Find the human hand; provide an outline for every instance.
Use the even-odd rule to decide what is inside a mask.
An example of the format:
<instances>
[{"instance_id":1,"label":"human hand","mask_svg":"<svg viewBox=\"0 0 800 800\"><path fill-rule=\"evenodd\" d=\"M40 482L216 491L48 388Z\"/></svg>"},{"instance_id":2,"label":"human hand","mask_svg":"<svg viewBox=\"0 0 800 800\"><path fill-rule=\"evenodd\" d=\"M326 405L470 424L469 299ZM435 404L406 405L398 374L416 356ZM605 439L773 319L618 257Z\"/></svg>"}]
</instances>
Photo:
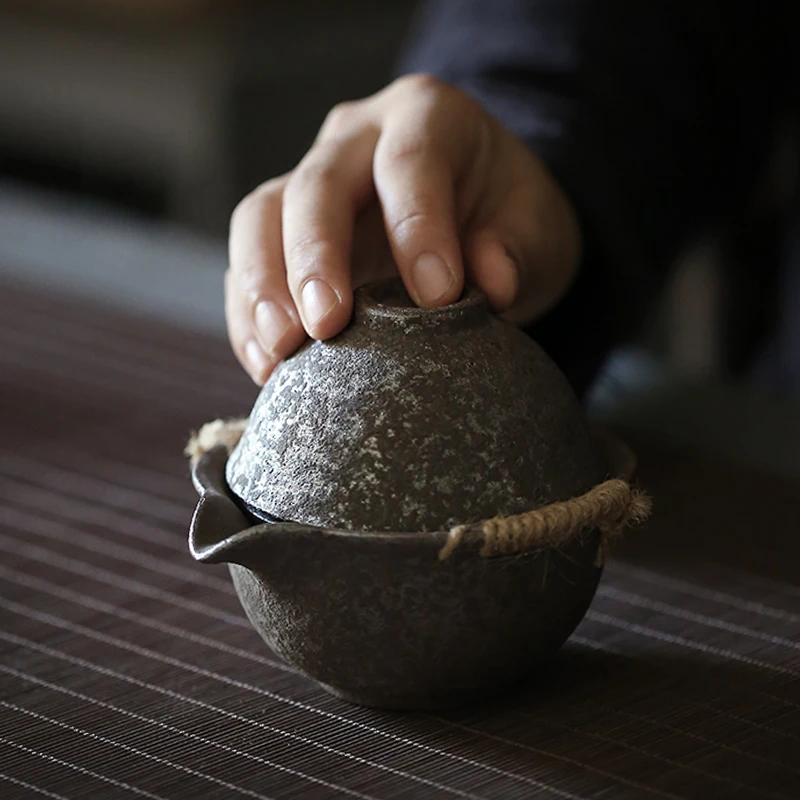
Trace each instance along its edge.
<instances>
[{"instance_id":1,"label":"human hand","mask_svg":"<svg viewBox=\"0 0 800 800\"><path fill-rule=\"evenodd\" d=\"M576 272L582 243L579 227L569 200L533 152L466 94L427 75L404 76L371 98L337 105L328 115L312 147L293 171L263 184L241 201L232 215L229 245L230 266L226 275L226 315L230 340L240 362L258 385L264 382L278 362L299 347L307 336L325 340L343 330L351 317L354 287L398 270L412 299L423 308L456 302L467 278L485 292L493 309L516 322L527 323L556 303L567 290Z\"/></svg>"}]
</instances>

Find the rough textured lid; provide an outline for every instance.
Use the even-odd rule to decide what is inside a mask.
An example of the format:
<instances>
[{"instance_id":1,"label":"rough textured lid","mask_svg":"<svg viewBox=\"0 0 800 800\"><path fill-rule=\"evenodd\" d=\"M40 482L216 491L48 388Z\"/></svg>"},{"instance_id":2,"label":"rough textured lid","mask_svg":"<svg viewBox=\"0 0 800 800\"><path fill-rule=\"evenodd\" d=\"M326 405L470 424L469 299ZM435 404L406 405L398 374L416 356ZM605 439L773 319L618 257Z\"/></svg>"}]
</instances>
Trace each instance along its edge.
<instances>
[{"instance_id":1,"label":"rough textured lid","mask_svg":"<svg viewBox=\"0 0 800 800\"><path fill-rule=\"evenodd\" d=\"M278 367L260 393L246 429L227 464L227 480L233 492L252 507L278 519L343 529L414 531L442 529L458 523L525 511L535 506L581 494L603 479L607 470L584 421L581 407L559 369L529 337L490 313L482 293L469 288L461 302L442 309L427 310L414 307L398 280L359 289L352 323L341 335L327 342L310 342Z\"/></svg>"}]
</instances>

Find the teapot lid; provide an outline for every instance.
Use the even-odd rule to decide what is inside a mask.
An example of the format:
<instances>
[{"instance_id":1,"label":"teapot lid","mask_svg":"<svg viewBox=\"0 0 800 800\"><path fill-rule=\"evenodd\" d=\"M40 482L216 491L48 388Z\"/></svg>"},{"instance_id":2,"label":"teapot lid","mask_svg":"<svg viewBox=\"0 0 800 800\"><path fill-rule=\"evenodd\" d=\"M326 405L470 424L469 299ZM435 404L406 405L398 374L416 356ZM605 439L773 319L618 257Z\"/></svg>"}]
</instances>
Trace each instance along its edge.
<instances>
[{"instance_id":1,"label":"teapot lid","mask_svg":"<svg viewBox=\"0 0 800 800\"><path fill-rule=\"evenodd\" d=\"M353 321L341 334L327 341L311 341L277 367L258 397L243 435L230 457L225 471L230 490L259 516L343 530L410 531L440 530L461 523L527 511L536 506L580 495L605 477L606 468L571 388L554 363L527 335L492 314L481 291L469 287L460 301L444 308L426 309L415 307L398 279L364 287L357 292Z\"/></svg>"}]
</instances>

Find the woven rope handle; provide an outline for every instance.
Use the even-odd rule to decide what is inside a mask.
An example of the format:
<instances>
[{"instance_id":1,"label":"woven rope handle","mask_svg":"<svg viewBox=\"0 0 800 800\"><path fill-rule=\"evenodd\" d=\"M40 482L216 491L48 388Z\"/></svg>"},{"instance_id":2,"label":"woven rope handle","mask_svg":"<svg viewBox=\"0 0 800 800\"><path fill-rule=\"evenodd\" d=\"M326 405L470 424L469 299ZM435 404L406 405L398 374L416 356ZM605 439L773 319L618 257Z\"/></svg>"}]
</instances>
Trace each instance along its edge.
<instances>
[{"instance_id":1,"label":"woven rope handle","mask_svg":"<svg viewBox=\"0 0 800 800\"><path fill-rule=\"evenodd\" d=\"M535 510L512 516L495 518L474 524L460 525L451 529L446 543L439 553L440 560L446 560L462 543L467 532L477 530L483 535L483 544L480 555L484 557L517 554L547 547L557 548L565 545L576 536L588 530L599 530L602 536L597 558L598 567L604 563L612 542L626 527L644 522L651 513L652 502L645 494L622 479L610 479L578 497L566 501L553 503Z\"/></svg>"},{"instance_id":2,"label":"woven rope handle","mask_svg":"<svg viewBox=\"0 0 800 800\"><path fill-rule=\"evenodd\" d=\"M236 418L232 419L218 419L205 424L197 431L193 432L184 450L185 454L194 462L216 446L223 445L230 454L238 443L247 425L248 418Z\"/></svg>"}]
</instances>

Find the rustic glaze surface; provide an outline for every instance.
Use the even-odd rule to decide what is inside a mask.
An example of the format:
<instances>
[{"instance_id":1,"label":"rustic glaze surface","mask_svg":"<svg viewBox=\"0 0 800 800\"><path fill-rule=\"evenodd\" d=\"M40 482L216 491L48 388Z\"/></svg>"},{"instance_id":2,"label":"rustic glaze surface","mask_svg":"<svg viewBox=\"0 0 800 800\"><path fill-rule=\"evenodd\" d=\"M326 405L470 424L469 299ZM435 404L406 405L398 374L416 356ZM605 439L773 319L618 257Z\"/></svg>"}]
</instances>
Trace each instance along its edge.
<instances>
[{"instance_id":1,"label":"rustic glaze surface","mask_svg":"<svg viewBox=\"0 0 800 800\"><path fill-rule=\"evenodd\" d=\"M482 542L474 533L451 558L441 562L437 556L447 537L446 531L423 533L353 533L292 524L254 524L229 495L224 476L227 452L220 446L203 455L193 467L195 484L202 495L190 527L190 548L194 558L205 563L228 563L236 591L251 623L275 653L338 696L357 704L392 709L427 709L459 704L496 693L535 676L537 668L550 659L579 623L592 599L602 571L595 563L600 535L595 531L577 537L561 550L550 548L510 557L484 558L478 554Z\"/></svg>"},{"instance_id":2,"label":"rustic glaze surface","mask_svg":"<svg viewBox=\"0 0 800 800\"><path fill-rule=\"evenodd\" d=\"M490 313L482 293L470 289L460 303L442 309L425 310L414 307L398 280L358 291L353 323L330 342L311 342L277 368L259 396L244 434L227 465L227 480L234 494L267 517L348 530L430 531L498 515L519 513L544 504L582 494L604 478L607 471L584 422L580 406L558 368L530 338Z\"/></svg>"}]
</instances>

